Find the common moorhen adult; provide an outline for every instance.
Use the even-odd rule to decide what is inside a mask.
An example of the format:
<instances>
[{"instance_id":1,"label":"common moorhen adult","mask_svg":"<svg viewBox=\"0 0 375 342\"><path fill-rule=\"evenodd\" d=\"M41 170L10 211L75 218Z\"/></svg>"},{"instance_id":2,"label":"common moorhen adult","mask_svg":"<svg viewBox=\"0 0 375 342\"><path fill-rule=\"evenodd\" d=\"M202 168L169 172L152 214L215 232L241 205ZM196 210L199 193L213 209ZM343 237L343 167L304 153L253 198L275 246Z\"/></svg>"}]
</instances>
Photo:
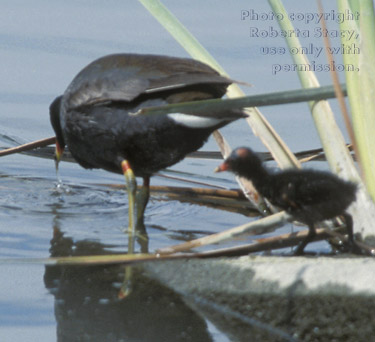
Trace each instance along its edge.
<instances>
[{"instance_id":1,"label":"common moorhen adult","mask_svg":"<svg viewBox=\"0 0 375 342\"><path fill-rule=\"evenodd\" d=\"M112 172L125 174L129 199L129 228L134 229L136 222L143 221L144 212L149 196L149 181L152 174L182 160L187 154L200 148L213 131L245 115L240 110L198 113L176 113L147 116L135 113L145 107L223 97L227 88L233 81L221 75L205 64L191 59L152 55L130 54L114 54L97 59L80 71L70 84L64 94L56 98L50 106L50 120L56 135L56 166L66 145L75 159L83 168L100 168ZM136 183L135 176L143 178L143 186L136 198ZM137 202L137 215L135 218L135 202Z\"/></svg>"},{"instance_id":2,"label":"common moorhen adult","mask_svg":"<svg viewBox=\"0 0 375 342\"><path fill-rule=\"evenodd\" d=\"M296 220L306 224L309 228L309 232L306 238L300 244L295 253L297 256L303 254L304 249L307 244L312 241L316 233L314 227L316 223L341 215L345 220L349 241L354 248L353 231L353 223L351 215L345 211L355 199L357 187L354 183L340 179L332 173L314 170L301 170L293 169L272 173L264 167L259 157L251 149L244 147L240 147L232 151L231 155L220 165L216 169L217 172L228 170L251 181L259 193L268 200L272 204L286 211Z\"/></svg>"}]
</instances>

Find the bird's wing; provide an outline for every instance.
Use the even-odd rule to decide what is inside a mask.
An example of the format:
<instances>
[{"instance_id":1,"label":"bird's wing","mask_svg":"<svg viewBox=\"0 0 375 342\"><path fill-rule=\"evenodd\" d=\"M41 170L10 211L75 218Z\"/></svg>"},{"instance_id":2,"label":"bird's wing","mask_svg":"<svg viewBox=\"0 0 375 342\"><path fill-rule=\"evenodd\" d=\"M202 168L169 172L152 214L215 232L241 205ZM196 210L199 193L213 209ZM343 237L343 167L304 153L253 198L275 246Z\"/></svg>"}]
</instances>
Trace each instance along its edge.
<instances>
[{"instance_id":1,"label":"bird's wing","mask_svg":"<svg viewBox=\"0 0 375 342\"><path fill-rule=\"evenodd\" d=\"M110 101L131 101L142 94L177 89L191 85L208 84L217 84L220 98L224 93L227 86L234 81L220 75L214 70L208 66L195 60L171 57L150 55L122 54L116 54L103 57L93 62L83 69L73 80L64 94L64 105L66 109L72 109L80 106L100 103Z\"/></svg>"}]
</instances>

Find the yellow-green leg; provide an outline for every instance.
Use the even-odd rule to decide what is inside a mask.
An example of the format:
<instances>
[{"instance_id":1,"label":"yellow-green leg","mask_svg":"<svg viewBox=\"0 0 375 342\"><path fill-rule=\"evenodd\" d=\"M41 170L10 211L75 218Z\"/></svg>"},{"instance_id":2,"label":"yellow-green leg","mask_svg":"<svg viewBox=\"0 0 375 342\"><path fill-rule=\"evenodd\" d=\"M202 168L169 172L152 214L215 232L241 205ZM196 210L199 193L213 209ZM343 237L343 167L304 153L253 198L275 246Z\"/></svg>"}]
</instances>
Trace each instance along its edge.
<instances>
[{"instance_id":1,"label":"yellow-green leg","mask_svg":"<svg viewBox=\"0 0 375 342\"><path fill-rule=\"evenodd\" d=\"M137 235L137 241L140 246L142 253L148 253L148 238L144 223L144 217L145 209L147 205L149 199L150 189L150 177L143 177L143 186L138 192L136 196L137 223L136 227Z\"/></svg>"},{"instance_id":2,"label":"yellow-green leg","mask_svg":"<svg viewBox=\"0 0 375 342\"><path fill-rule=\"evenodd\" d=\"M136 221L136 190L137 188L135 176L128 161L124 160L121 163L121 167L126 181L128 196L128 205L129 207L128 212L129 216L128 221L128 254L134 254L134 242L137 222ZM119 298L123 298L129 295L132 289L131 282L132 274L132 270L131 266L125 267L125 272L124 281L119 293Z\"/></svg>"},{"instance_id":3,"label":"yellow-green leg","mask_svg":"<svg viewBox=\"0 0 375 342\"><path fill-rule=\"evenodd\" d=\"M126 182L128 195L129 216L128 221L129 223L128 228L129 236L135 234L136 222L135 212L136 196L136 190L137 186L136 183L136 179L132 169L131 168L129 163L126 159L121 162L121 165Z\"/></svg>"},{"instance_id":4,"label":"yellow-green leg","mask_svg":"<svg viewBox=\"0 0 375 342\"><path fill-rule=\"evenodd\" d=\"M145 209L147 205L149 199L150 189L150 178L148 177L144 177L143 180L143 185L141 189L138 192L136 196L137 210L137 221L139 222L143 222L144 218Z\"/></svg>"}]
</instances>

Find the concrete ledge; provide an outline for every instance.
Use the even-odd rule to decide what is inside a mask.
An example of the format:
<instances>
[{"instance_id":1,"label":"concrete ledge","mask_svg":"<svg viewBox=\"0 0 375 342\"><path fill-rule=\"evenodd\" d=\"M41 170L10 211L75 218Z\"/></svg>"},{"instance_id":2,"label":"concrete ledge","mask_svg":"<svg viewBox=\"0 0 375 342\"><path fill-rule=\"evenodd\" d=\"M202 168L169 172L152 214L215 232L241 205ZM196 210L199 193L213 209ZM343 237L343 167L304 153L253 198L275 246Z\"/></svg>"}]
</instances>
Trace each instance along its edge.
<instances>
[{"instance_id":1,"label":"concrete ledge","mask_svg":"<svg viewBox=\"0 0 375 342\"><path fill-rule=\"evenodd\" d=\"M343 257L267 257L257 256L226 259L196 260L180 260L147 264L145 268L149 274L185 297L185 301L212 321L235 341L255 340L264 341L286 341L285 337L275 336L271 329L278 329L299 341L375 341L375 323L374 319L375 295L375 258ZM214 308L208 309L206 305L200 305L198 300L192 300L195 295L256 320L260 325L249 326L218 312ZM269 326L271 330L264 329L265 325Z\"/></svg>"}]
</instances>

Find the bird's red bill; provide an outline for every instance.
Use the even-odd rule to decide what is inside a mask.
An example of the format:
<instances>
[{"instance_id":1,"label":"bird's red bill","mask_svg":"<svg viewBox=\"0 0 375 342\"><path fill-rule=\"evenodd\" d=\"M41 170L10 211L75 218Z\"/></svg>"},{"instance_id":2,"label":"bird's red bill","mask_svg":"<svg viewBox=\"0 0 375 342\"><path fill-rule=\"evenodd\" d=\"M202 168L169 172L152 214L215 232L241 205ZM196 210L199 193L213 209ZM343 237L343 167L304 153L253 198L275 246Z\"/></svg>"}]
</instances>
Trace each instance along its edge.
<instances>
[{"instance_id":1,"label":"bird's red bill","mask_svg":"<svg viewBox=\"0 0 375 342\"><path fill-rule=\"evenodd\" d=\"M61 159L61 157L64 151L64 148L61 146L60 145L57 141L56 139L55 150L55 156L58 163Z\"/></svg>"}]
</instances>

